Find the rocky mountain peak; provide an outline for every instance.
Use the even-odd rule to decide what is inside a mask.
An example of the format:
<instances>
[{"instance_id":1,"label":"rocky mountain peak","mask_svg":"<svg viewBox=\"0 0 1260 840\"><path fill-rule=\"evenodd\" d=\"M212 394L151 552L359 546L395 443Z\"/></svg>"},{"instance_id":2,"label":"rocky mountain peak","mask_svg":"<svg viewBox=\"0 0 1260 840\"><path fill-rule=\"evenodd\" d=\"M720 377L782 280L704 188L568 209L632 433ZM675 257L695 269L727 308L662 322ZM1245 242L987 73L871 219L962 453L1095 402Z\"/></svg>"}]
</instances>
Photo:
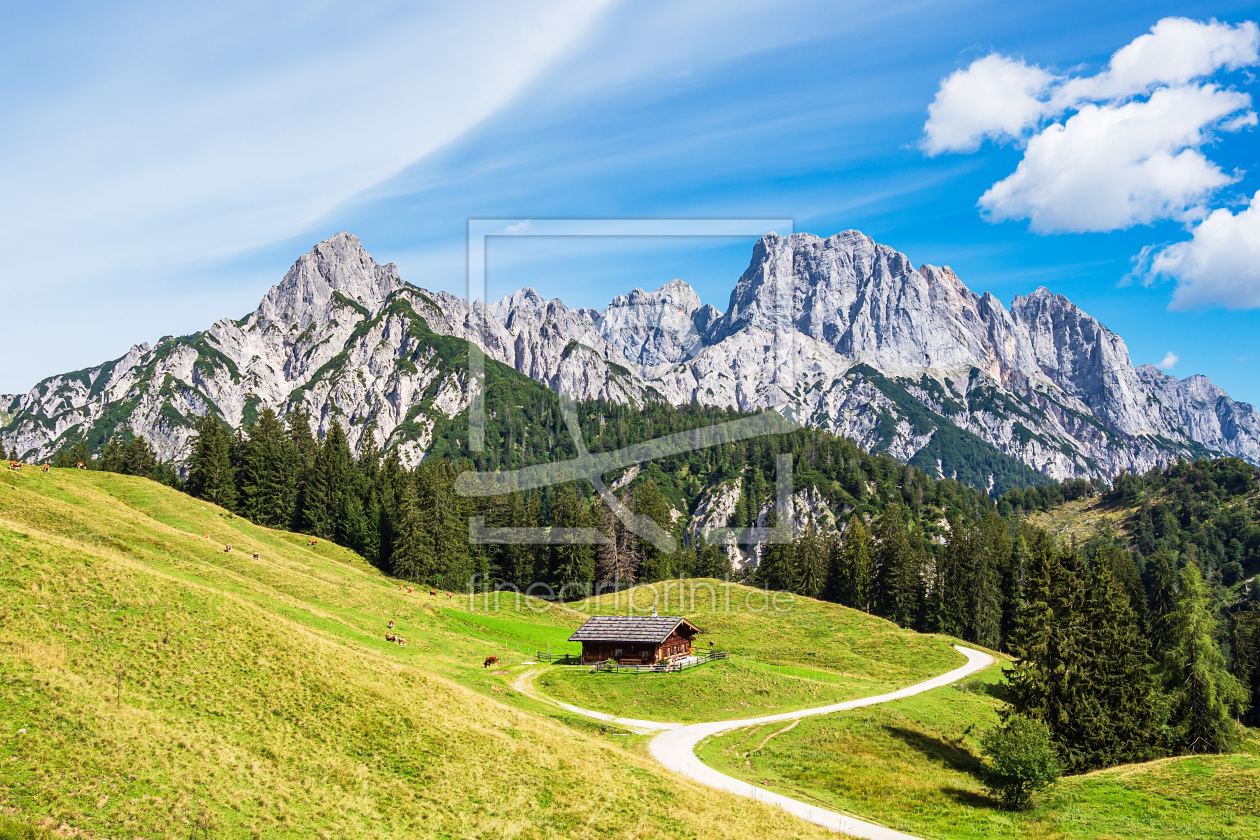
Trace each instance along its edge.
<instances>
[{"instance_id":1,"label":"rocky mountain peak","mask_svg":"<svg viewBox=\"0 0 1260 840\"><path fill-rule=\"evenodd\" d=\"M608 305L599 321L600 333L612 348L628 361L649 373L662 366L693 358L703 345L703 335L718 315L714 307L703 305L697 293L688 283L675 279L650 292L640 289L615 297Z\"/></svg>"},{"instance_id":2,"label":"rocky mountain peak","mask_svg":"<svg viewBox=\"0 0 1260 840\"><path fill-rule=\"evenodd\" d=\"M356 236L343 232L319 243L295 262L278 285L271 289L260 304L256 313L256 321L295 324L302 329L325 318L336 292L374 312L380 309L389 294L402 287L403 283L394 264L379 265L370 255Z\"/></svg>"}]
</instances>

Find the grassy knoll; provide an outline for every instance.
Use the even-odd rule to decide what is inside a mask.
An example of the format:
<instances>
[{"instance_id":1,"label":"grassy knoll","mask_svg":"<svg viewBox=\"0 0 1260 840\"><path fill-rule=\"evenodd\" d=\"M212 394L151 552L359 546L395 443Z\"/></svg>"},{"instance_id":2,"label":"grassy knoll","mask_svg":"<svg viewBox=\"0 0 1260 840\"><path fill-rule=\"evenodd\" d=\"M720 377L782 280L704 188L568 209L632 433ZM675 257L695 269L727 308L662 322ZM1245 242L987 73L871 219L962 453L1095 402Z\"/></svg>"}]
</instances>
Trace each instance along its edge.
<instances>
[{"instance_id":1,"label":"grassy knoll","mask_svg":"<svg viewBox=\"0 0 1260 840\"><path fill-rule=\"evenodd\" d=\"M778 594L710 579L649 584L571 604L576 611L591 614L649 614L654 605L661 615L684 615L703 631L694 644L697 650L707 651L711 641L715 648L767 662L813 669L823 674L901 686L943 673L964 663L964 658L952 649L953 641L944 637L927 636L900 628L884 619L832 603L784 593Z\"/></svg>"},{"instance_id":2,"label":"grassy knoll","mask_svg":"<svg viewBox=\"0 0 1260 840\"><path fill-rule=\"evenodd\" d=\"M656 674L602 673L593 674L586 668L564 667L549 670L536 678L536 685L547 695L575 705L632 718L686 723L754 716L834 703L879 692L885 688L869 681L847 680L825 684L776 672L734 660L713 662L681 673Z\"/></svg>"},{"instance_id":3,"label":"grassy knoll","mask_svg":"<svg viewBox=\"0 0 1260 840\"><path fill-rule=\"evenodd\" d=\"M537 686L552 697L586 708L644 719L679 722L739 718L827 704L899 688L960 666L964 658L951 648L952 640L902 630L891 622L831 603L800 597L768 595L761 590L714 580L653 583L568 605L578 614L649 614L654 605L660 615L685 615L703 631L695 643L697 651L707 651L712 640L715 649L730 651L733 658L680 673L639 675L600 673L573 667L549 670L538 678Z\"/></svg>"},{"instance_id":4,"label":"grassy knoll","mask_svg":"<svg viewBox=\"0 0 1260 840\"><path fill-rule=\"evenodd\" d=\"M959 685L943 688L891 704L802 721L788 729L781 724L741 730L703 742L698 752L705 762L722 771L806 801L855 814L927 838L1021 838L1107 838L1114 840L1160 838L1231 838L1260 835L1260 758L1255 754L1174 759L1121 767L1066 779L1038 798L1036 809L1026 814L1005 813L987 796L979 780L979 737L997 721L1000 666L995 666ZM1260 743L1250 741L1251 752L1260 754Z\"/></svg>"},{"instance_id":5,"label":"grassy knoll","mask_svg":"<svg viewBox=\"0 0 1260 840\"><path fill-rule=\"evenodd\" d=\"M551 629L532 609L471 634L453 599L406 593L354 555L326 542L310 548L303 537L253 526L214 507L141 479L73 470L41 473L0 473L0 815L26 824L67 828L87 836L448 837L826 837L761 805L715 793L662 772L650 760L614 745L593 722L563 723L536 712L550 708L507 690L503 677L479 666L488 652L510 665L525 658L496 639L502 633L560 634L582 618L568 615ZM383 641L388 618L410 642L406 649Z\"/></svg>"}]
</instances>

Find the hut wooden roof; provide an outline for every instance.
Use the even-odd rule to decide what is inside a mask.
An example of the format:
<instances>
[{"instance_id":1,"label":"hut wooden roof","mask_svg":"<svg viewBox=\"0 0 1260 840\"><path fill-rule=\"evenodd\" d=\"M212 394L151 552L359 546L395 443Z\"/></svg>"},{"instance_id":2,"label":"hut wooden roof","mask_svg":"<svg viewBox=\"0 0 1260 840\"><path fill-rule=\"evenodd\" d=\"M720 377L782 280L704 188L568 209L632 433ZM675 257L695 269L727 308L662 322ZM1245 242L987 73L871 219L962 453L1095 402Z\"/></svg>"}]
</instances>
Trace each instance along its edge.
<instances>
[{"instance_id":1,"label":"hut wooden roof","mask_svg":"<svg viewBox=\"0 0 1260 840\"><path fill-rule=\"evenodd\" d=\"M633 616L593 616L570 637L570 641L644 642L658 644L664 642L674 631L684 625L694 633L701 631L683 617Z\"/></svg>"}]
</instances>

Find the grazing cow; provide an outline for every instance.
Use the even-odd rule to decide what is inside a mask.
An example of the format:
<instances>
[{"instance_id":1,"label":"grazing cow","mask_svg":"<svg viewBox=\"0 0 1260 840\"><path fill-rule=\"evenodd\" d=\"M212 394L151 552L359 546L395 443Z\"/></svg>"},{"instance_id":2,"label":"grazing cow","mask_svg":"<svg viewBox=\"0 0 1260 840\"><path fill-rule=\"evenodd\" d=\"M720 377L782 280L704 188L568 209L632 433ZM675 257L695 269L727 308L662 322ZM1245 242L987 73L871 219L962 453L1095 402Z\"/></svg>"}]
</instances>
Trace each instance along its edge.
<instances>
[{"instance_id":1,"label":"grazing cow","mask_svg":"<svg viewBox=\"0 0 1260 840\"><path fill-rule=\"evenodd\" d=\"M224 550L225 553L229 553L233 550L231 544L226 544Z\"/></svg>"},{"instance_id":2,"label":"grazing cow","mask_svg":"<svg viewBox=\"0 0 1260 840\"><path fill-rule=\"evenodd\" d=\"M252 555L252 559L256 560L260 560L261 556L261 552L254 552Z\"/></svg>"},{"instance_id":3,"label":"grazing cow","mask_svg":"<svg viewBox=\"0 0 1260 840\"><path fill-rule=\"evenodd\" d=\"M315 546L318 544L318 540L314 539L310 539L309 541L308 539L308 546Z\"/></svg>"},{"instance_id":4,"label":"grazing cow","mask_svg":"<svg viewBox=\"0 0 1260 840\"><path fill-rule=\"evenodd\" d=\"M431 589L428 593L432 596L436 596L437 592L436 591Z\"/></svg>"},{"instance_id":5,"label":"grazing cow","mask_svg":"<svg viewBox=\"0 0 1260 840\"><path fill-rule=\"evenodd\" d=\"M410 586L409 585L406 589L407 594L411 594L414 592L414 588Z\"/></svg>"},{"instance_id":6,"label":"grazing cow","mask_svg":"<svg viewBox=\"0 0 1260 840\"><path fill-rule=\"evenodd\" d=\"M407 643L405 639L399 639L398 643L400 647L405 647Z\"/></svg>"},{"instance_id":7,"label":"grazing cow","mask_svg":"<svg viewBox=\"0 0 1260 840\"><path fill-rule=\"evenodd\" d=\"M391 633L385 635L386 641L393 642L397 640L396 635Z\"/></svg>"},{"instance_id":8,"label":"grazing cow","mask_svg":"<svg viewBox=\"0 0 1260 840\"><path fill-rule=\"evenodd\" d=\"M393 629L394 629L395 624L394 620L390 619L388 623L388 628L392 630Z\"/></svg>"},{"instance_id":9,"label":"grazing cow","mask_svg":"<svg viewBox=\"0 0 1260 840\"><path fill-rule=\"evenodd\" d=\"M85 463L80 461L76 463L76 468L82 470L86 469Z\"/></svg>"},{"instance_id":10,"label":"grazing cow","mask_svg":"<svg viewBox=\"0 0 1260 840\"><path fill-rule=\"evenodd\" d=\"M446 597L449 599L451 599L453 598L453 594L451 593L446 593Z\"/></svg>"},{"instance_id":11,"label":"grazing cow","mask_svg":"<svg viewBox=\"0 0 1260 840\"><path fill-rule=\"evenodd\" d=\"M483 663L483 668L486 668L490 666L499 664L499 658L496 656L488 656Z\"/></svg>"},{"instance_id":12,"label":"grazing cow","mask_svg":"<svg viewBox=\"0 0 1260 840\"><path fill-rule=\"evenodd\" d=\"M9 470L19 470L22 468L22 464L14 461L9 461Z\"/></svg>"},{"instance_id":13,"label":"grazing cow","mask_svg":"<svg viewBox=\"0 0 1260 840\"><path fill-rule=\"evenodd\" d=\"M51 468L51 464L46 463L41 467L41 472L48 473Z\"/></svg>"}]
</instances>

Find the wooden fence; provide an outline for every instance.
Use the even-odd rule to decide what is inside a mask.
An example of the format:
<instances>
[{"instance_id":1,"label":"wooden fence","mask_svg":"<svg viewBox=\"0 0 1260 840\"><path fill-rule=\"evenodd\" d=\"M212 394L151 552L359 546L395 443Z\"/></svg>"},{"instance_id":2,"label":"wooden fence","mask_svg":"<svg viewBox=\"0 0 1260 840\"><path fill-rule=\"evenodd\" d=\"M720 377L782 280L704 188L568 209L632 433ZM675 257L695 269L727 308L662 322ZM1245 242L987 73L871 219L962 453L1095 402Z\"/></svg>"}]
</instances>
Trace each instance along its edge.
<instances>
[{"instance_id":1,"label":"wooden fence","mask_svg":"<svg viewBox=\"0 0 1260 840\"><path fill-rule=\"evenodd\" d=\"M729 658L729 652L718 651L702 656L693 656L684 661L669 663L662 663L647 665L623 665L613 660L606 660L593 666L593 671L610 671L614 673L630 672L635 673L657 673L682 671L705 664L709 662Z\"/></svg>"}]
</instances>

